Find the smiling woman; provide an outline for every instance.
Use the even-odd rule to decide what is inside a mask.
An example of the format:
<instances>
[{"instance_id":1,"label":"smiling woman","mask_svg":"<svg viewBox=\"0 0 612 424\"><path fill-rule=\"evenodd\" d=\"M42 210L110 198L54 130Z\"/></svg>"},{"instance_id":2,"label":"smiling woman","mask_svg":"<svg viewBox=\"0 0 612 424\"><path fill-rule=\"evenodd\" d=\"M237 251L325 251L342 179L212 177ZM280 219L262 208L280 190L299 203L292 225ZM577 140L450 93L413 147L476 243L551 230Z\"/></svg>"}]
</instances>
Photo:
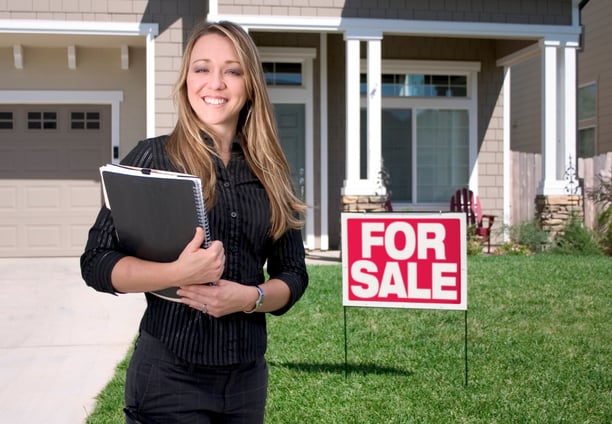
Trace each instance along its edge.
<instances>
[{"instance_id":1,"label":"smiling woman","mask_svg":"<svg viewBox=\"0 0 612 424\"><path fill-rule=\"evenodd\" d=\"M244 75L240 62L231 42L226 37L216 34L209 34L200 38L195 44L190 57L190 66L187 78L187 88L189 101L200 121L216 135L217 150L226 164L229 160L231 144L234 137L240 111L246 103L247 98Z\"/></svg>"},{"instance_id":2,"label":"smiling woman","mask_svg":"<svg viewBox=\"0 0 612 424\"><path fill-rule=\"evenodd\" d=\"M267 366L264 356L267 344L266 311L281 316L300 299L308 284L300 216L306 207L293 193L287 161L281 149L257 49L248 34L237 25L227 22L213 23L203 22L195 28L185 50L175 91L179 119L171 134L141 141L121 162L126 165L194 174L202 179L212 239L208 248L203 249L204 234L201 228L194 228L195 235L175 261L165 263L148 261L126 254L116 239L111 211L103 207L91 231L81 262L83 278L96 290L112 293L146 292L147 307L140 327L141 331L127 373L125 392L127 422L208 422L251 423L263 422L267 393ZM181 302L169 302L147 292L177 286ZM265 279L264 263L269 279Z\"/></svg>"}]
</instances>

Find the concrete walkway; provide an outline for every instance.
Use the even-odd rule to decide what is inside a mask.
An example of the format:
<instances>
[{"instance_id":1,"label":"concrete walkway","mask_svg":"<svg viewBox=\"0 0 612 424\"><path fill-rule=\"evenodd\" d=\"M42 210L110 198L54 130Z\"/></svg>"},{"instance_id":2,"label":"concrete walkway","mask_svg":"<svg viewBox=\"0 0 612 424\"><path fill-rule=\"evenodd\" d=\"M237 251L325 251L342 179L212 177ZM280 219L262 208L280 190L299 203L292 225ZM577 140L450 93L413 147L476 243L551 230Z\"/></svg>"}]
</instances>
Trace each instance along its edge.
<instances>
[{"instance_id":1,"label":"concrete walkway","mask_svg":"<svg viewBox=\"0 0 612 424\"><path fill-rule=\"evenodd\" d=\"M78 258L46 258L20 259L0 259L0 423L82 424L95 407L95 398L113 376L117 364L123 359L135 336L140 318L146 304L142 295L114 296L96 292L85 285L80 275Z\"/></svg>"},{"instance_id":2,"label":"concrete walkway","mask_svg":"<svg viewBox=\"0 0 612 424\"><path fill-rule=\"evenodd\" d=\"M125 356L137 332L139 321L145 307L144 295L139 294L115 296L97 292L87 286L80 277L79 258L0 258L0 423L81 424L94 409L96 397L111 379L117 365ZM315 251L308 254L307 263L312 264L334 264L340 261L338 252L331 251L321 252Z\"/></svg>"}]
</instances>

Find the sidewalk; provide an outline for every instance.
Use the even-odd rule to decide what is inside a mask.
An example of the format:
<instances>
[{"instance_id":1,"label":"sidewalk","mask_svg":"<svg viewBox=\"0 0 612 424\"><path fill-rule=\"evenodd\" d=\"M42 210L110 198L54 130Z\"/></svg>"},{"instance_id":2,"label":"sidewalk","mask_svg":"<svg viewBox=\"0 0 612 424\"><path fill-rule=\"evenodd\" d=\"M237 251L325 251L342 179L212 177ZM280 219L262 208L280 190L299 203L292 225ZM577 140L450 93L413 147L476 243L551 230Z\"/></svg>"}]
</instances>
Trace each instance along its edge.
<instances>
[{"instance_id":1,"label":"sidewalk","mask_svg":"<svg viewBox=\"0 0 612 424\"><path fill-rule=\"evenodd\" d=\"M311 250L306 252L306 264L326 265L341 264L341 256L340 251L334 250L328 250L324 251L318 250Z\"/></svg>"},{"instance_id":2,"label":"sidewalk","mask_svg":"<svg viewBox=\"0 0 612 424\"><path fill-rule=\"evenodd\" d=\"M96 292L85 285L80 275L78 258L9 258L0 260L0 386L0 421L8 423L71 424L83 423L95 405L95 398L113 376L116 365L123 359L134 338L145 304L143 295L130 295L114 296Z\"/></svg>"}]
</instances>

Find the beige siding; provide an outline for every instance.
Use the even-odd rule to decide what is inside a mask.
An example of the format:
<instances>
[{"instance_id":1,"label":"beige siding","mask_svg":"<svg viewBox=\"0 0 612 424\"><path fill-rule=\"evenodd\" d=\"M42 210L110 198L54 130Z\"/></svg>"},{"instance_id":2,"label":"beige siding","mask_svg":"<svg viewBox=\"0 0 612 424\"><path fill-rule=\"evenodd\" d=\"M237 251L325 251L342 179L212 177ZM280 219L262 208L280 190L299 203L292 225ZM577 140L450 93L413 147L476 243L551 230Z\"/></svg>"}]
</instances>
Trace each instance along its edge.
<instances>
[{"instance_id":1,"label":"beige siding","mask_svg":"<svg viewBox=\"0 0 612 424\"><path fill-rule=\"evenodd\" d=\"M541 153L541 120L542 116L541 109L541 57L538 56L525 62L519 64L512 67L511 72L511 150L532 153Z\"/></svg>"},{"instance_id":2,"label":"beige siding","mask_svg":"<svg viewBox=\"0 0 612 424\"><path fill-rule=\"evenodd\" d=\"M495 229L500 228L503 211L503 100L502 92L503 71L495 65L493 42L487 41L482 41L473 46L481 60L481 71L478 76L478 144L479 148L477 153L478 167L478 193L481 200L484 213L496 215L499 219ZM492 242L496 242L494 235Z\"/></svg>"},{"instance_id":3,"label":"beige siding","mask_svg":"<svg viewBox=\"0 0 612 424\"><path fill-rule=\"evenodd\" d=\"M597 148L596 155L612 151L612 55L610 51L610 42L612 38L612 2L608 0L590 0L582 14L582 23L584 27L584 48L578 55L578 77L579 85L593 82L597 83L597 99L596 138Z\"/></svg>"},{"instance_id":4,"label":"beige siding","mask_svg":"<svg viewBox=\"0 0 612 424\"><path fill-rule=\"evenodd\" d=\"M571 24L571 8L572 0L518 0L506 1L472 0L438 1L408 0L386 0L374 1L352 0L295 0L291 1L265 0L255 2L250 0L219 0L219 12L224 14L337 17L392 19L479 22L494 22L520 24L566 25Z\"/></svg>"},{"instance_id":5,"label":"beige siding","mask_svg":"<svg viewBox=\"0 0 612 424\"><path fill-rule=\"evenodd\" d=\"M87 1L75 0L71 1L61 0L48 0L44 1L30 0L5 0L0 2L0 11L4 17L12 19L38 19L112 21L137 21L144 16L151 18L155 16L158 22L160 18L183 15L188 16L196 10L205 13L207 1L162 1L132 0L93 0Z\"/></svg>"}]
</instances>

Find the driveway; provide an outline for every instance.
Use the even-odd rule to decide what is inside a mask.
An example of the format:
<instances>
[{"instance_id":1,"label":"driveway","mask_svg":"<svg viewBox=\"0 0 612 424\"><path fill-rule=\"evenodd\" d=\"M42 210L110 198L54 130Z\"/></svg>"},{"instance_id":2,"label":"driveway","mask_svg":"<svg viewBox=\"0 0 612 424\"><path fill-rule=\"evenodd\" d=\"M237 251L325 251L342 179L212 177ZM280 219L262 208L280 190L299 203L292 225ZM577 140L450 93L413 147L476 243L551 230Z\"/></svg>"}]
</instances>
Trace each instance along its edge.
<instances>
[{"instance_id":1,"label":"driveway","mask_svg":"<svg viewBox=\"0 0 612 424\"><path fill-rule=\"evenodd\" d=\"M145 306L144 295L115 296L99 293L86 286L81 278L78 258L0 258L0 401L1 421L7 423L82 424L95 406L95 398L113 376L117 364L123 359L137 332L139 321Z\"/></svg>"}]
</instances>

